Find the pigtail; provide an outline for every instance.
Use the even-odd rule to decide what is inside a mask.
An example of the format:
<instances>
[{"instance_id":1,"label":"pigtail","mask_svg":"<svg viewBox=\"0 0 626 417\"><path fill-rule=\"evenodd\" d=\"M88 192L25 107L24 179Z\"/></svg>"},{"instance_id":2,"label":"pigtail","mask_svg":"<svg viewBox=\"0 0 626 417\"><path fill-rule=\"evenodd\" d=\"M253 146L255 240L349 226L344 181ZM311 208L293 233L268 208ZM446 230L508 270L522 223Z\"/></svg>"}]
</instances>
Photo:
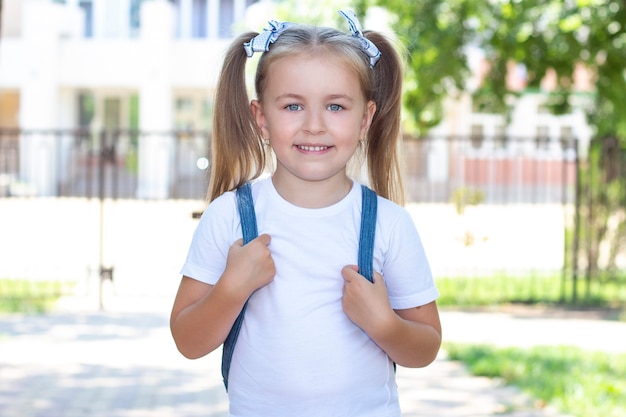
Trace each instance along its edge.
<instances>
[{"instance_id":1,"label":"pigtail","mask_svg":"<svg viewBox=\"0 0 626 417\"><path fill-rule=\"evenodd\" d=\"M245 69L247 58L243 44L258 34L253 32L249 32L241 35L233 41L226 54L217 86L213 119L213 138L212 136L210 183L207 197L210 202L225 192L235 189L246 182L259 176L262 172L265 165L265 155L261 136L250 109L250 103L246 87L245 76Z\"/></svg>"},{"instance_id":2,"label":"pigtail","mask_svg":"<svg viewBox=\"0 0 626 417\"><path fill-rule=\"evenodd\" d=\"M399 204L404 204L405 197L400 162L402 90L402 63L398 54L394 47L388 39L380 33L372 31L365 31L364 35L377 46L382 55L372 70L373 74L372 92L377 108L367 135L366 148L370 184L378 194Z\"/></svg>"}]
</instances>

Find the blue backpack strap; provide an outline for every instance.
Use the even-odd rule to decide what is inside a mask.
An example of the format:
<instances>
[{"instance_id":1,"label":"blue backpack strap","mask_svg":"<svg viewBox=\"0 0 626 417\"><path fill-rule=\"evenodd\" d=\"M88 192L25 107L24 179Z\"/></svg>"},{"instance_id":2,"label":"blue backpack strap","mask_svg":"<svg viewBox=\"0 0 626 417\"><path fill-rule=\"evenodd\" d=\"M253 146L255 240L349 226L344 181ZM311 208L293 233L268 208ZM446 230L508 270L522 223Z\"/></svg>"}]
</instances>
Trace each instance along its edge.
<instances>
[{"instance_id":1,"label":"blue backpack strap","mask_svg":"<svg viewBox=\"0 0 626 417\"><path fill-rule=\"evenodd\" d=\"M245 245L258 236L257 224L253 202L250 183L247 183L236 190L238 208L241 219L243 239L243 244Z\"/></svg>"},{"instance_id":2,"label":"blue backpack strap","mask_svg":"<svg viewBox=\"0 0 626 417\"><path fill-rule=\"evenodd\" d=\"M250 185L251 184L247 183L236 190L238 210L240 214L243 239L244 245L257 237L258 233L257 225ZM242 326L244 315L248 304L247 300L240 313L236 319L223 345L222 366L222 374L225 387L228 391L228 376L234 350L235 344Z\"/></svg>"},{"instance_id":3,"label":"blue backpack strap","mask_svg":"<svg viewBox=\"0 0 626 417\"><path fill-rule=\"evenodd\" d=\"M376 226L377 206L377 196L375 192L362 184L362 209L358 259L359 273L373 283L373 260L374 242Z\"/></svg>"},{"instance_id":4,"label":"blue backpack strap","mask_svg":"<svg viewBox=\"0 0 626 417\"><path fill-rule=\"evenodd\" d=\"M375 192L362 184L362 203L361 224L358 259L359 273L371 282L373 282L373 255L375 236L377 212L377 196ZM394 361L393 365L395 373L397 367Z\"/></svg>"}]
</instances>

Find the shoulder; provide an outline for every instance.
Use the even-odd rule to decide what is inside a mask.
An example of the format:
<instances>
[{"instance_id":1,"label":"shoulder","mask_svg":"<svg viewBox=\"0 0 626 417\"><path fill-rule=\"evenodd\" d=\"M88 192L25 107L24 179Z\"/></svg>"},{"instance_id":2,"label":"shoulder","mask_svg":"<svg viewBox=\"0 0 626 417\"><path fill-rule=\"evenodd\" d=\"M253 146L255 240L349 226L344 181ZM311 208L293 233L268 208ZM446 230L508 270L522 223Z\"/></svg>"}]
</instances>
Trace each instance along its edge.
<instances>
[{"instance_id":1,"label":"shoulder","mask_svg":"<svg viewBox=\"0 0 626 417\"><path fill-rule=\"evenodd\" d=\"M236 207L237 203L237 199L236 190L232 190L224 193L209 203L207 211L211 210L219 212L223 210L229 211ZM254 200L261 194L265 194L267 191L269 178L259 178L261 179L254 180L250 182L252 196Z\"/></svg>"},{"instance_id":2,"label":"shoulder","mask_svg":"<svg viewBox=\"0 0 626 417\"><path fill-rule=\"evenodd\" d=\"M231 219L235 218L238 219L237 196L236 190L232 190L224 193L209 203L209 204L205 210L202 217L221 218ZM268 190L267 191L268 186L267 179L264 178L250 182L253 201L255 205L258 199L267 194Z\"/></svg>"},{"instance_id":3,"label":"shoulder","mask_svg":"<svg viewBox=\"0 0 626 417\"><path fill-rule=\"evenodd\" d=\"M404 207L392 201L380 196L377 196L377 207L378 219L389 222L394 222L411 220L411 216L408 210Z\"/></svg>"},{"instance_id":4,"label":"shoulder","mask_svg":"<svg viewBox=\"0 0 626 417\"><path fill-rule=\"evenodd\" d=\"M250 182L252 195L255 200L261 195L267 194L273 187L271 181L271 177L267 176L263 176Z\"/></svg>"},{"instance_id":5,"label":"shoulder","mask_svg":"<svg viewBox=\"0 0 626 417\"><path fill-rule=\"evenodd\" d=\"M228 191L218 197L209 203L202 217L209 216L214 216L218 214L232 212L236 205L236 196L235 191Z\"/></svg>"},{"instance_id":6,"label":"shoulder","mask_svg":"<svg viewBox=\"0 0 626 417\"><path fill-rule=\"evenodd\" d=\"M410 243L409 247L412 247L413 242L420 242L419 233L411 213L407 208L378 195L377 200L376 232L379 239L387 245L391 245L391 242L400 242L396 247L400 247Z\"/></svg>"},{"instance_id":7,"label":"shoulder","mask_svg":"<svg viewBox=\"0 0 626 417\"><path fill-rule=\"evenodd\" d=\"M206 233L213 235L216 233L222 233L233 230L239 222L239 217L237 207L236 195L235 191L228 191L219 196L208 204L201 217L198 228Z\"/></svg>"}]
</instances>

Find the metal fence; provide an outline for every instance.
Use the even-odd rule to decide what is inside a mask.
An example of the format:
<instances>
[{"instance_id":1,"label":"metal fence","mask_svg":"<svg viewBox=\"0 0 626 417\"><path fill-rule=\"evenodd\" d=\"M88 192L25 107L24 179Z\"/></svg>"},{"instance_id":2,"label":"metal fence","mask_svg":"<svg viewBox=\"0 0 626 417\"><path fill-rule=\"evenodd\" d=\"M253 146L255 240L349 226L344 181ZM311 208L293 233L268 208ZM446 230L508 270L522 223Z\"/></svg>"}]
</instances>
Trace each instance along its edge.
<instances>
[{"instance_id":1,"label":"metal fence","mask_svg":"<svg viewBox=\"0 0 626 417\"><path fill-rule=\"evenodd\" d=\"M206 193L209 162L209 150L210 134L206 132L185 131L167 132L144 132L129 130L101 131L95 132L84 130L26 131L0 129L0 196L9 197L13 196L30 197L42 196L129 199L202 199Z\"/></svg>"},{"instance_id":2,"label":"metal fence","mask_svg":"<svg viewBox=\"0 0 626 417\"><path fill-rule=\"evenodd\" d=\"M613 294L623 302L626 302L626 145L615 137L605 137L592 140L588 149L589 156L579 169L578 197L576 205L571 254L572 279L574 287L573 299L592 300L600 292ZM577 292L577 283L584 280L584 283Z\"/></svg>"},{"instance_id":3,"label":"metal fence","mask_svg":"<svg viewBox=\"0 0 626 417\"><path fill-rule=\"evenodd\" d=\"M210 133L186 131L163 132L62 130L44 131L0 130L0 196L37 196L166 199L201 199L205 197L208 182ZM578 143L573 139L550 141L534 138L480 137L431 137L422 139L405 139L404 146L408 201L424 203L458 202L472 197L485 204L534 203L574 203L578 153Z\"/></svg>"},{"instance_id":4,"label":"metal fence","mask_svg":"<svg viewBox=\"0 0 626 417\"><path fill-rule=\"evenodd\" d=\"M169 248L148 248L145 243L158 223L160 232L172 236L186 233L194 224L191 206L202 209L210 171L210 133L186 131L167 132L62 130L34 131L0 129L0 197L19 214L27 207L36 207L37 213L45 211L39 197L73 197L69 199L54 199L57 218L51 234L68 234L69 227L81 242L72 242L70 247L60 247L36 264L24 267L19 261L13 262L15 270L26 271L24 289L32 288L27 274L48 276L51 264L73 265L73 276L81 276L80 268L88 269L86 281L103 283L115 279L117 290L124 291L124 277L153 276L164 270L176 270L166 263L176 259ZM571 259L562 242L565 208L575 207L577 199L578 145L576 140L547 141L534 138L429 137L421 139L405 139L403 145L407 199L419 213L420 233L435 240L432 261L440 276L449 274L449 258L454 260L452 276L468 276L468 286L472 285L472 277L487 272L480 260L493 263L494 258L509 270L501 270L504 275L535 271L557 273L564 259ZM28 251L50 252L47 248L55 244L56 237L39 235L36 246L30 241L21 242ZM5 238L0 240L0 258L19 247L0 229ZM528 246L522 241L535 233L545 233L549 227L554 241L543 236L538 244ZM469 205L481 206L477 217L459 216L450 207L452 202L459 213ZM76 201L75 214L68 214L64 200ZM453 229L458 222L464 230L461 243ZM40 230L51 227L45 218L34 225ZM25 219L20 219L20 227L34 227ZM491 240L483 245L481 238L487 232ZM141 288L156 288L153 281ZM0 303L6 292L0 286ZM60 277L69 275L58 267ZM146 273L146 266L152 267L154 273ZM9 224L13 234L17 225ZM178 235L173 240L186 240ZM138 265L145 269L138 274Z\"/></svg>"},{"instance_id":5,"label":"metal fence","mask_svg":"<svg viewBox=\"0 0 626 417\"><path fill-rule=\"evenodd\" d=\"M572 203L575 199L575 192L578 152L578 142L572 138L549 142L536 138L508 137L430 137L422 140L404 141L405 155L405 162L407 169L407 189L410 201L423 202L451 202L467 196L472 193L477 193L481 202L487 204L532 203Z\"/></svg>"}]
</instances>

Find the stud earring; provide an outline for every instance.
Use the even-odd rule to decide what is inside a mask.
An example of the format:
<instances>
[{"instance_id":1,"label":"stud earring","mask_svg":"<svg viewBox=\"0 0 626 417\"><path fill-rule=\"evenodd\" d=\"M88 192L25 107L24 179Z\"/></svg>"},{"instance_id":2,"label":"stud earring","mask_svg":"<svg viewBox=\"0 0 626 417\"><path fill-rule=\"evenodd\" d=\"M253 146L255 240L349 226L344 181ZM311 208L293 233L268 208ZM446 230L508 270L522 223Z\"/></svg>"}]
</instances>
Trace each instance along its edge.
<instances>
[{"instance_id":1,"label":"stud earring","mask_svg":"<svg viewBox=\"0 0 626 417\"><path fill-rule=\"evenodd\" d=\"M269 138L267 139L263 139L263 144L264 146L268 146L270 145L270 141Z\"/></svg>"}]
</instances>

